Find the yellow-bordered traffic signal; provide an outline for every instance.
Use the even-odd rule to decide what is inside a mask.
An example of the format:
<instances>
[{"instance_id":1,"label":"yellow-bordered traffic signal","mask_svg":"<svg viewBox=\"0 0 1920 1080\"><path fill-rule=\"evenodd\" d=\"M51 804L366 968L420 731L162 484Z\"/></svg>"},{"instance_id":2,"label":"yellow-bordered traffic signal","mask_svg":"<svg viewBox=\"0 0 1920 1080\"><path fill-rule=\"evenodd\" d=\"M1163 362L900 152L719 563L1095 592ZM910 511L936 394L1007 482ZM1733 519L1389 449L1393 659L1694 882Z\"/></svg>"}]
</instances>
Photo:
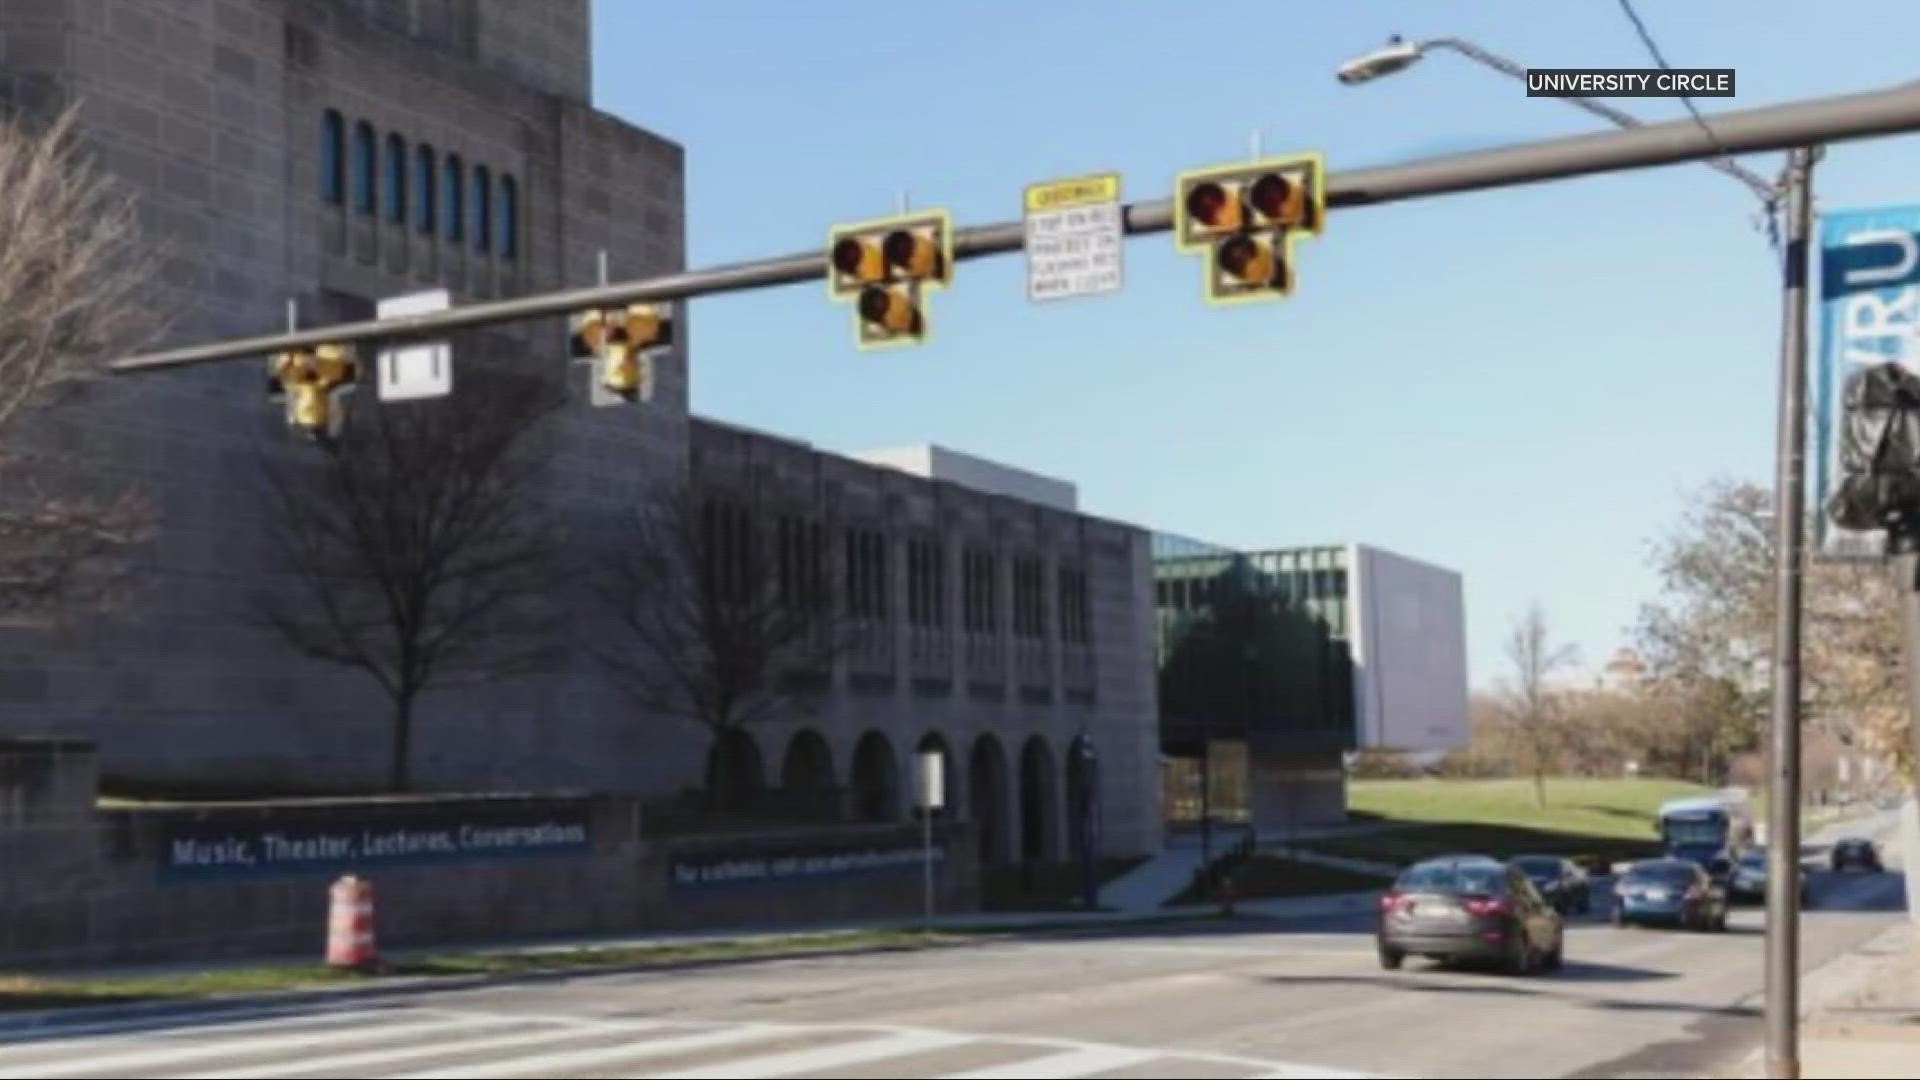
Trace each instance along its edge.
<instances>
[{"instance_id":1,"label":"yellow-bordered traffic signal","mask_svg":"<svg viewBox=\"0 0 1920 1080\"><path fill-rule=\"evenodd\" d=\"M1177 248L1185 252L1202 252L1206 254L1205 297L1214 304L1277 299L1291 294L1295 283L1294 246L1301 235L1322 233L1325 219L1326 170L1322 154L1308 153L1194 170L1178 176L1174 204L1174 231Z\"/></svg>"},{"instance_id":2,"label":"yellow-bordered traffic signal","mask_svg":"<svg viewBox=\"0 0 1920 1080\"><path fill-rule=\"evenodd\" d=\"M321 345L309 350L295 350L277 354L269 360L270 400L286 404L287 423L317 441L328 442L337 438L345 418L345 396L352 391L359 379L360 365L355 349L347 345Z\"/></svg>"},{"instance_id":3,"label":"yellow-bordered traffic signal","mask_svg":"<svg viewBox=\"0 0 1920 1080\"><path fill-rule=\"evenodd\" d=\"M573 360L591 364L594 390L627 402L652 400L656 351L673 345L674 321L671 310L664 305L634 304L624 308L592 309L574 315L570 325L570 355Z\"/></svg>"},{"instance_id":4,"label":"yellow-bordered traffic signal","mask_svg":"<svg viewBox=\"0 0 1920 1080\"><path fill-rule=\"evenodd\" d=\"M925 299L928 290L950 284L953 271L953 231L950 215L944 210L928 210L832 227L827 245L829 297L854 303L857 343L862 349L919 343L927 337Z\"/></svg>"}]
</instances>

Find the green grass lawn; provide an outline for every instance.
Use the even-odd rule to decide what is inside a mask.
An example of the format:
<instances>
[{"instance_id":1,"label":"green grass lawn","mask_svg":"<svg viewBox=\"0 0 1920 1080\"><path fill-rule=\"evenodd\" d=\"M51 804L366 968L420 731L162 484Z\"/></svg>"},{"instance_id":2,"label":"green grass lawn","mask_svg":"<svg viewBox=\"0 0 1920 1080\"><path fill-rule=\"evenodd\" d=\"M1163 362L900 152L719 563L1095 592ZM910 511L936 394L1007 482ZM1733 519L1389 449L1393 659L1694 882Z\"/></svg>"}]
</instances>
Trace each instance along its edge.
<instances>
[{"instance_id":1,"label":"green grass lawn","mask_svg":"<svg viewBox=\"0 0 1920 1080\"><path fill-rule=\"evenodd\" d=\"M1550 853L1608 863L1652 856L1661 849L1654 821L1659 805L1669 799L1703 793L1708 789L1682 782L1655 780L1549 779L1546 807L1539 806L1531 780L1431 780L1354 782L1350 789L1350 807L1357 819L1374 819L1393 828L1383 833L1316 840L1303 846L1324 854L1403 865L1444 853L1481 853L1501 858L1528 852Z\"/></svg>"}]
</instances>

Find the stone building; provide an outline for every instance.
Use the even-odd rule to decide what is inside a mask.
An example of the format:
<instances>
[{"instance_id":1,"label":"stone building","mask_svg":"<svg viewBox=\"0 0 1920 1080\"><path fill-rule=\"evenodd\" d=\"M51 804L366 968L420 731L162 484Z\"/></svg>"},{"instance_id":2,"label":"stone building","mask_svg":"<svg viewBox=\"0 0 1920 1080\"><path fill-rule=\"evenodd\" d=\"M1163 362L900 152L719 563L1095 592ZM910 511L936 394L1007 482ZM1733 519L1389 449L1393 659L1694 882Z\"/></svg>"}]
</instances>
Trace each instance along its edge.
<instances>
[{"instance_id":1,"label":"stone building","mask_svg":"<svg viewBox=\"0 0 1920 1080\"><path fill-rule=\"evenodd\" d=\"M305 326L368 316L377 299L441 286L463 302L592 283L602 251L616 280L685 267L683 148L593 108L588 0L10 0L0 7L0 107L42 119L77 100L85 144L138 198L144 232L165 254L153 295L176 343L279 330L292 299ZM814 523L835 568L854 567L864 593L835 578L836 592L877 626L868 649L837 664L827 706L802 718L776 718L750 735L768 778L844 788L869 815L902 815L913 750L928 740L948 747L955 808L985 824L993 857L1064 853L1069 751L1083 734L1098 749L1103 848L1130 853L1158 846L1149 553L1143 532L1043 505L865 464L689 416L686 365L694 328L685 319L647 405L591 409L556 319L455 336L456 355L574 382L548 461L544 498L578 543L604 541L636 503L689 482L723 494L740 468L771 470L789 513ZM301 454L262 395L261 366L245 361L103 380L76 405L38 417L18 446L90 478L135 484L154 501L159 532L140 555L138 601L121 615L50 627L0 627L0 732L93 738L107 776L153 783L315 788L365 786L380 777L390 707L366 675L301 660L247 616L258 595L286 580L264 542L259 456ZM413 773L424 787L572 787L661 796L699 785L713 748L700 728L642 714L581 651L557 647L541 670L509 679L468 676L423 698ZM567 596L575 631L591 632L591 604ZM775 544L777 522L764 521L754 534Z\"/></svg>"}]
</instances>

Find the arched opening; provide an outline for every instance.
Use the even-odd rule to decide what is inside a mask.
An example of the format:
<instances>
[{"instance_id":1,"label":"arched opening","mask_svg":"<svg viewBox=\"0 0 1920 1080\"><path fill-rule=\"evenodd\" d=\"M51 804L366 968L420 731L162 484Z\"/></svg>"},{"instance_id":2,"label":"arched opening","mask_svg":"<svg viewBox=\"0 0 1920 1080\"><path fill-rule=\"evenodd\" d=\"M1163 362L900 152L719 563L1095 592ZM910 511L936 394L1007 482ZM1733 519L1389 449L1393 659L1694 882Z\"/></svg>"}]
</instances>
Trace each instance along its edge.
<instances>
[{"instance_id":1,"label":"arched opening","mask_svg":"<svg viewBox=\"0 0 1920 1080\"><path fill-rule=\"evenodd\" d=\"M943 736L937 732L930 732L921 738L916 747L914 805L919 806L920 797L918 786L922 781L918 774L920 754L934 752L940 754L942 807L934 813L938 821L958 817L960 793L956 784L957 768L953 753Z\"/></svg>"},{"instance_id":2,"label":"arched opening","mask_svg":"<svg viewBox=\"0 0 1920 1080\"><path fill-rule=\"evenodd\" d=\"M329 109L323 112L319 161L321 195L329 205L342 205L345 201L345 129L343 117L337 110Z\"/></svg>"},{"instance_id":3,"label":"arched opening","mask_svg":"<svg viewBox=\"0 0 1920 1080\"><path fill-rule=\"evenodd\" d=\"M738 728L731 728L721 733L710 748L707 765L707 798L711 809L736 810L749 808L754 798L764 787L764 764L758 748L750 734Z\"/></svg>"},{"instance_id":4,"label":"arched opening","mask_svg":"<svg viewBox=\"0 0 1920 1080\"><path fill-rule=\"evenodd\" d=\"M969 785L967 807L975 824L978 836L978 855L981 863L989 865L1010 861L1008 776L1006 756L997 738L990 734L982 734L973 744L968 773Z\"/></svg>"},{"instance_id":5,"label":"arched opening","mask_svg":"<svg viewBox=\"0 0 1920 1080\"><path fill-rule=\"evenodd\" d=\"M781 785L785 798L797 812L811 818L824 819L835 815L837 796L831 748L820 734L811 730L803 730L795 735L789 742L782 766Z\"/></svg>"},{"instance_id":6,"label":"arched opening","mask_svg":"<svg viewBox=\"0 0 1920 1080\"><path fill-rule=\"evenodd\" d=\"M878 732L868 732L857 744L853 763L852 786L857 816L866 821L885 822L898 820L901 816L897 770L893 749L886 737Z\"/></svg>"},{"instance_id":7,"label":"arched opening","mask_svg":"<svg viewBox=\"0 0 1920 1080\"><path fill-rule=\"evenodd\" d=\"M1023 749L1021 763L1021 858L1027 862L1046 862L1057 849L1056 837L1059 826L1054 809L1057 791L1054 756L1051 748L1042 736L1036 735L1028 739Z\"/></svg>"},{"instance_id":8,"label":"arched opening","mask_svg":"<svg viewBox=\"0 0 1920 1080\"><path fill-rule=\"evenodd\" d=\"M1070 852L1073 858L1080 859L1090 850L1097 852L1099 844L1098 783L1098 762L1092 743L1084 734L1075 738L1069 746L1066 767L1067 823Z\"/></svg>"}]
</instances>

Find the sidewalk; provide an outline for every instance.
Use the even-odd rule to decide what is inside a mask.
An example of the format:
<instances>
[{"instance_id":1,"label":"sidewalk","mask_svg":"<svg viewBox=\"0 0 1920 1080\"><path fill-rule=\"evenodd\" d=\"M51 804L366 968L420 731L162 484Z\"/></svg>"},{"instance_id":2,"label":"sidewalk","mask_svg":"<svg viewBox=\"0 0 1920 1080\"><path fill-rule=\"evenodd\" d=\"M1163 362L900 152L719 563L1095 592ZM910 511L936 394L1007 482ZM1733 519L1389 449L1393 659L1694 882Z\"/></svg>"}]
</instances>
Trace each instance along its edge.
<instances>
[{"instance_id":1,"label":"sidewalk","mask_svg":"<svg viewBox=\"0 0 1920 1080\"><path fill-rule=\"evenodd\" d=\"M1877 940L1858 954L1872 968L1852 991L1843 991L1815 1006L1802 1026L1802 1076L1808 1080L1874 1080L1920 1076L1920 933L1909 923Z\"/></svg>"}]
</instances>

